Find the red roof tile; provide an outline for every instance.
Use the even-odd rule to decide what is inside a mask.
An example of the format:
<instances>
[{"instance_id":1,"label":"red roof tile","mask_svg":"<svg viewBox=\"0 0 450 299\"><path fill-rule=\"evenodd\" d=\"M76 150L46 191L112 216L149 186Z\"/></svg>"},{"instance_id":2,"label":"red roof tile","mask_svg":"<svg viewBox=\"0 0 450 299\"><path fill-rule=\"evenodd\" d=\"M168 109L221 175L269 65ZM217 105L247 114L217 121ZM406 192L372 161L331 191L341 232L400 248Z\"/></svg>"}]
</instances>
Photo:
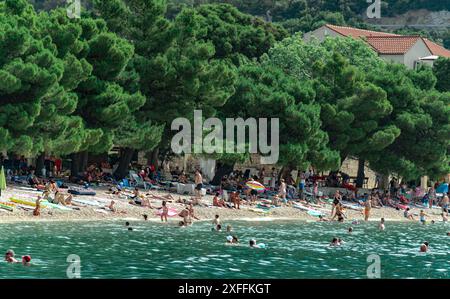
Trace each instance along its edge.
<instances>
[{"instance_id":1,"label":"red roof tile","mask_svg":"<svg viewBox=\"0 0 450 299\"><path fill-rule=\"evenodd\" d=\"M405 36L396 34L381 32L341 26L326 24L326 27L346 37L360 37L365 39L372 47L376 51L381 54L404 54L421 38L433 55L445 57L450 57L450 51L439 45L425 38L418 36Z\"/></svg>"},{"instance_id":2,"label":"red roof tile","mask_svg":"<svg viewBox=\"0 0 450 299\"><path fill-rule=\"evenodd\" d=\"M450 50L448 50L441 46L425 38L423 38L423 40L433 55L450 58Z\"/></svg>"},{"instance_id":3,"label":"red roof tile","mask_svg":"<svg viewBox=\"0 0 450 299\"><path fill-rule=\"evenodd\" d=\"M366 40L369 45L376 51L381 54L403 54L407 53L412 46L419 40L422 38L418 36L388 36L386 37L367 37Z\"/></svg>"},{"instance_id":4,"label":"red roof tile","mask_svg":"<svg viewBox=\"0 0 450 299\"><path fill-rule=\"evenodd\" d=\"M325 26L334 31L344 36L360 37L381 36L398 36L400 35L390 33L380 32L368 30L360 29L349 27L338 26L334 25L326 24Z\"/></svg>"}]
</instances>

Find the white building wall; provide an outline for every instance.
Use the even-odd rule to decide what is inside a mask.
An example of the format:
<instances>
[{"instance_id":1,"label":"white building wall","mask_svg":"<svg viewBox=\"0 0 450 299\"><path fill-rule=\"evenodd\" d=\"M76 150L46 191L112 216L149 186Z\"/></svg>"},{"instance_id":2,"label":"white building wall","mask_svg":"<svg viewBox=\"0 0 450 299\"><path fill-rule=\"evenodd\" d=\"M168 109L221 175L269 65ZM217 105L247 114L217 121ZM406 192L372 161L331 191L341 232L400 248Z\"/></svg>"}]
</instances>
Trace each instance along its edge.
<instances>
[{"instance_id":1,"label":"white building wall","mask_svg":"<svg viewBox=\"0 0 450 299\"><path fill-rule=\"evenodd\" d=\"M412 46L410 50L405 54L405 59L404 63L407 67L411 69L415 68L415 65L417 61L419 61L420 58L425 57L432 55L432 54L424 42L421 39L416 42L416 44Z\"/></svg>"},{"instance_id":2,"label":"white building wall","mask_svg":"<svg viewBox=\"0 0 450 299\"><path fill-rule=\"evenodd\" d=\"M321 27L315 30L304 34L304 38L303 36L304 41L309 42L313 36L319 40L320 42L324 41L326 37L334 37L339 36L337 37L341 37L343 36L334 31L324 26Z\"/></svg>"}]
</instances>

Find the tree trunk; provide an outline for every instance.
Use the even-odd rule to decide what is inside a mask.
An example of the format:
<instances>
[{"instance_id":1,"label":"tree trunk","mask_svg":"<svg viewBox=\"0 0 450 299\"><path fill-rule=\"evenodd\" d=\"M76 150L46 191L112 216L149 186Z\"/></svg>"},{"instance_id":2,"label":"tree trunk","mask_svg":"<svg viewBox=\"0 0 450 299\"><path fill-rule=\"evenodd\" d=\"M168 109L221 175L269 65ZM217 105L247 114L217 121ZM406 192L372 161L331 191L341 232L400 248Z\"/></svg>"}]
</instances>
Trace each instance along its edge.
<instances>
[{"instance_id":1,"label":"tree trunk","mask_svg":"<svg viewBox=\"0 0 450 299\"><path fill-rule=\"evenodd\" d=\"M84 172L86 170L88 162L88 152L86 151L84 151L80 153L80 158L79 171Z\"/></svg>"},{"instance_id":2,"label":"tree trunk","mask_svg":"<svg viewBox=\"0 0 450 299\"><path fill-rule=\"evenodd\" d=\"M234 169L234 163L232 164L218 163L216 172L215 173L214 177L211 182L212 185L217 186L221 184L221 180L224 175L229 175Z\"/></svg>"},{"instance_id":3,"label":"tree trunk","mask_svg":"<svg viewBox=\"0 0 450 299\"><path fill-rule=\"evenodd\" d=\"M278 175L278 182L283 178L285 180L286 180L294 169L294 167L287 165L289 166L283 166Z\"/></svg>"},{"instance_id":4,"label":"tree trunk","mask_svg":"<svg viewBox=\"0 0 450 299\"><path fill-rule=\"evenodd\" d=\"M71 155L71 176L78 176L78 175L80 171L80 153L74 153L72 154Z\"/></svg>"},{"instance_id":5,"label":"tree trunk","mask_svg":"<svg viewBox=\"0 0 450 299\"><path fill-rule=\"evenodd\" d=\"M389 188L389 175L381 174L380 177L380 186L378 186L379 189L388 190Z\"/></svg>"},{"instance_id":6,"label":"tree trunk","mask_svg":"<svg viewBox=\"0 0 450 299\"><path fill-rule=\"evenodd\" d=\"M43 175L42 170L44 168L45 160L45 153L43 152L37 157L36 164L36 169L35 173L37 176L41 176Z\"/></svg>"},{"instance_id":7,"label":"tree trunk","mask_svg":"<svg viewBox=\"0 0 450 299\"><path fill-rule=\"evenodd\" d=\"M122 148L120 154L119 164L118 166L114 173L115 178L118 179L122 179L126 177L129 171L129 165L132 159L135 152L135 150L130 148Z\"/></svg>"},{"instance_id":8,"label":"tree trunk","mask_svg":"<svg viewBox=\"0 0 450 299\"><path fill-rule=\"evenodd\" d=\"M159 160L159 147L156 147L155 149L148 154L148 161L150 165L154 165L156 171L158 171L159 167L160 167Z\"/></svg>"},{"instance_id":9,"label":"tree trunk","mask_svg":"<svg viewBox=\"0 0 450 299\"><path fill-rule=\"evenodd\" d=\"M365 159L359 158L358 161L358 167L356 183L356 187L358 188L362 188L364 183L365 177Z\"/></svg>"}]
</instances>

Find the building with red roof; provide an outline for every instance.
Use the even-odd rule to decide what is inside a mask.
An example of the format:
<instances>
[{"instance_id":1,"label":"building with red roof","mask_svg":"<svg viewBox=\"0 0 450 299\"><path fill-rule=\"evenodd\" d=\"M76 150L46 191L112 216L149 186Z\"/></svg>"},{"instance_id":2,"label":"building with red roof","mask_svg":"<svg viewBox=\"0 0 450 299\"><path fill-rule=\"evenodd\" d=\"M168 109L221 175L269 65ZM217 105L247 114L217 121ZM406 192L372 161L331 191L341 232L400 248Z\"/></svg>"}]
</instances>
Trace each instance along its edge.
<instances>
[{"instance_id":1,"label":"building with red roof","mask_svg":"<svg viewBox=\"0 0 450 299\"><path fill-rule=\"evenodd\" d=\"M304 35L304 39L307 41L314 37L321 41L328 37L347 37L360 38L367 42L373 50L377 52L380 57L386 60L403 64L412 69L417 67L420 64L425 64L432 65L437 58L444 57L450 58L450 51L439 45L427 39L420 36L407 36L395 34L355 28L331 25L327 24L319 28Z\"/></svg>"}]
</instances>

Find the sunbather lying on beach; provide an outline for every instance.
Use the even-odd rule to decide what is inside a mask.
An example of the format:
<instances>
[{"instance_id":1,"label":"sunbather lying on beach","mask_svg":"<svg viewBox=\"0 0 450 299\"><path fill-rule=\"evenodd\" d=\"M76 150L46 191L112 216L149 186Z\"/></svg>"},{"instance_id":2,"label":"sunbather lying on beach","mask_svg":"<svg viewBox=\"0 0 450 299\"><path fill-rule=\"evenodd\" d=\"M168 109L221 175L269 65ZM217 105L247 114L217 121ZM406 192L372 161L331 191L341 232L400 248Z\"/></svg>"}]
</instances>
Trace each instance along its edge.
<instances>
[{"instance_id":1,"label":"sunbather lying on beach","mask_svg":"<svg viewBox=\"0 0 450 299\"><path fill-rule=\"evenodd\" d=\"M164 195L162 196L154 194L154 193L149 192L145 195L148 196L150 196L152 198L164 201L170 202L175 201L175 198L170 194Z\"/></svg>"},{"instance_id":2,"label":"sunbather lying on beach","mask_svg":"<svg viewBox=\"0 0 450 299\"><path fill-rule=\"evenodd\" d=\"M151 204L150 200L144 195L140 194L139 189L136 187L133 192L133 194L134 195L130 196L131 201L128 202L131 204L136 205L144 207L148 207L151 209L155 208L151 205Z\"/></svg>"}]
</instances>

